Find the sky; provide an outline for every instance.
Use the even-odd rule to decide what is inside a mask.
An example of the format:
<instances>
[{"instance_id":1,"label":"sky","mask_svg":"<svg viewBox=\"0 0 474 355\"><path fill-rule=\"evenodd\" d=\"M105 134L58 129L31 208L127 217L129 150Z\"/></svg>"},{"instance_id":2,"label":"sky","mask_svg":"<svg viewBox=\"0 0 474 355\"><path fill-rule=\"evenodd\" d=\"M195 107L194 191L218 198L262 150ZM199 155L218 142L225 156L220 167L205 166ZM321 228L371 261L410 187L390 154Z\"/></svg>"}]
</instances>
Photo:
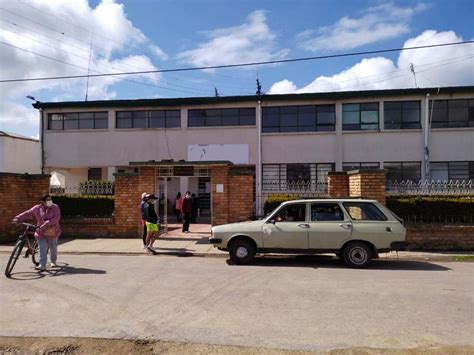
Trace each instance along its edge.
<instances>
[{"instance_id":1,"label":"sky","mask_svg":"<svg viewBox=\"0 0 474 355\"><path fill-rule=\"evenodd\" d=\"M266 61L457 42L474 39L474 0L407 1L349 0L161 0L0 0L0 80L184 68ZM215 96L216 89L220 96L255 94L257 76L262 84L262 91L267 94L474 85L474 44L308 61L237 68L78 79L0 83L0 130L35 137L39 136L38 112L26 96L30 95L43 102L58 101L79 101L92 100ZM409 69L412 64L415 74Z\"/></svg>"}]
</instances>

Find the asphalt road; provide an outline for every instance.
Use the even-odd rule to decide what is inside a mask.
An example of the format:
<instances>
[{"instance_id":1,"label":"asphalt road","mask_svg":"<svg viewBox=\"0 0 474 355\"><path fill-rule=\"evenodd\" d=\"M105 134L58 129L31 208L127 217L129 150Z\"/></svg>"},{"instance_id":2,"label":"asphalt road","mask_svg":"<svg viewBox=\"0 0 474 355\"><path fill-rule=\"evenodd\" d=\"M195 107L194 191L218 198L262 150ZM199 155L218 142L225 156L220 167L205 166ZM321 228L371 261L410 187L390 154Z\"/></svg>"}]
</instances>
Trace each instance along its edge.
<instances>
[{"instance_id":1,"label":"asphalt road","mask_svg":"<svg viewBox=\"0 0 474 355\"><path fill-rule=\"evenodd\" d=\"M196 258L157 256L82 256L62 255L62 269L40 274L34 271L29 260L20 259L11 279L0 278L0 336L32 336L87 337L141 339L150 338L170 341L267 347L272 348L325 350L356 347L401 348L436 345L474 345L474 307L474 263L402 261L378 260L368 269L360 270L346 269L337 259L317 258L277 259L263 258L251 266L230 266L224 258ZM0 265L4 268L8 255L0 255Z\"/></svg>"}]
</instances>

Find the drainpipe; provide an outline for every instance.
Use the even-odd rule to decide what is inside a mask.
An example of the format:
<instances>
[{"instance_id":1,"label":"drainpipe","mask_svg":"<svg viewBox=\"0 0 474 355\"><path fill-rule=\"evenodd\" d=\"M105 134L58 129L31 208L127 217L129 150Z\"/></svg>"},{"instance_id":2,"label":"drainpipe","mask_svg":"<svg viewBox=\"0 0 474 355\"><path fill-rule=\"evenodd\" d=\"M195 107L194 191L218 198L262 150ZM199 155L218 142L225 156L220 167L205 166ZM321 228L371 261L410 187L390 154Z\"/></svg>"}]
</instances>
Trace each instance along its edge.
<instances>
[{"instance_id":1,"label":"drainpipe","mask_svg":"<svg viewBox=\"0 0 474 355\"><path fill-rule=\"evenodd\" d=\"M422 179L423 181L430 180L430 172L429 139L430 125L430 121L429 98L431 94L427 93L425 103L425 111L423 129L423 160Z\"/></svg>"},{"instance_id":2,"label":"drainpipe","mask_svg":"<svg viewBox=\"0 0 474 355\"><path fill-rule=\"evenodd\" d=\"M257 103L257 110L256 114L257 124L257 145L258 147L257 152L258 154L256 170L256 182L255 180L256 187L255 192L256 190L256 201L255 212L257 216L263 216L262 195L262 150L261 133L262 129L261 118L261 103L260 99Z\"/></svg>"},{"instance_id":3,"label":"drainpipe","mask_svg":"<svg viewBox=\"0 0 474 355\"><path fill-rule=\"evenodd\" d=\"M41 108L39 108L40 126L40 135L41 155L41 174L44 174L45 157L44 150L44 136L43 132L44 128L43 109Z\"/></svg>"}]
</instances>

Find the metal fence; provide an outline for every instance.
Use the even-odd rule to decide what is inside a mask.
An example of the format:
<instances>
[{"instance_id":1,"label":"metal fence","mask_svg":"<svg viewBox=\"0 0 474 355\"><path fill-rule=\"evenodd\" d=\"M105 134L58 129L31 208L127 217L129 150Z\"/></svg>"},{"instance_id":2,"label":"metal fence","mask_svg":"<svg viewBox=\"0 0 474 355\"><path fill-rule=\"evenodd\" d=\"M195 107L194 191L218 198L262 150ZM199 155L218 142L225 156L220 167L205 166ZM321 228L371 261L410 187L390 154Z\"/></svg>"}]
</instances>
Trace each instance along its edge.
<instances>
[{"instance_id":1,"label":"metal fence","mask_svg":"<svg viewBox=\"0 0 474 355\"><path fill-rule=\"evenodd\" d=\"M110 184L85 185L73 186L67 186L63 187L59 186L50 186L50 194L56 196L71 194L88 195L114 195L114 183Z\"/></svg>"},{"instance_id":2,"label":"metal fence","mask_svg":"<svg viewBox=\"0 0 474 355\"><path fill-rule=\"evenodd\" d=\"M421 181L417 182L410 180L405 181L388 181L386 185L386 190L388 195L474 195L474 180L461 180L439 181Z\"/></svg>"},{"instance_id":3,"label":"metal fence","mask_svg":"<svg viewBox=\"0 0 474 355\"><path fill-rule=\"evenodd\" d=\"M328 191L328 186L327 182L321 182L299 181L284 181L280 182L264 182L262 186L262 192L266 193L279 194L288 194L303 195L307 194L314 195L327 195Z\"/></svg>"}]
</instances>

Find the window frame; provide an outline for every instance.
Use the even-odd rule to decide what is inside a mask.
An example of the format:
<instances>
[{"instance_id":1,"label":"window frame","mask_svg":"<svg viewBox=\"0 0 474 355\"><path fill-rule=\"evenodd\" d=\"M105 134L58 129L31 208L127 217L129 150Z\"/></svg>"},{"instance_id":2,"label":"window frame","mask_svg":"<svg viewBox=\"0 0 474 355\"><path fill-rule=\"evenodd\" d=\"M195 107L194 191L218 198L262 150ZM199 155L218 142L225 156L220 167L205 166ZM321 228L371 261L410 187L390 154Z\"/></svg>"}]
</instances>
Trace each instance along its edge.
<instances>
[{"instance_id":1,"label":"window frame","mask_svg":"<svg viewBox=\"0 0 474 355\"><path fill-rule=\"evenodd\" d=\"M461 99L453 99L435 100L431 100L429 107L430 113L432 112L431 127L432 129L459 128L457 129L468 128L474 128L474 98L465 98ZM457 111L465 109L467 117L465 120L454 120L454 111ZM462 101L466 101L466 105L463 107L456 107L456 104ZM445 115L444 119L438 119L438 115Z\"/></svg>"},{"instance_id":2,"label":"window frame","mask_svg":"<svg viewBox=\"0 0 474 355\"><path fill-rule=\"evenodd\" d=\"M421 101L417 100L407 100L403 101L384 101L384 130L390 130L413 129L421 129ZM388 112L395 112L399 110L399 122L390 122L387 120ZM406 113L418 111L418 117L417 121L408 121L406 118ZM396 109L387 107L394 104L398 104L401 106ZM404 106L417 103L417 108L404 107ZM390 125L396 126L398 127L389 127ZM409 127L415 125L417 127Z\"/></svg>"},{"instance_id":3,"label":"window frame","mask_svg":"<svg viewBox=\"0 0 474 355\"><path fill-rule=\"evenodd\" d=\"M332 222L340 222L346 220L346 217L343 209L341 208L340 203L336 202L331 202L327 201L329 202L310 202L309 211L309 222L311 223ZM313 220L313 205L320 205L337 206L339 209L341 213L341 219L323 220Z\"/></svg>"},{"instance_id":4,"label":"window frame","mask_svg":"<svg viewBox=\"0 0 474 355\"><path fill-rule=\"evenodd\" d=\"M179 109L177 110L140 110L118 111L115 112L115 129L119 130L128 129L135 129L139 130L152 129L162 129L181 128L181 110ZM151 123L153 119L162 118L160 117L152 117L154 113L158 113L156 112L163 113L164 127L152 127ZM142 120L145 119L145 127L139 127L135 125L135 120ZM178 119L179 126L175 125L168 125L168 120L174 119ZM131 123L126 127L119 127L119 121L128 121ZM178 117L173 117L174 114ZM126 116L131 116L129 117L124 117ZM123 115L123 117L119 117Z\"/></svg>"},{"instance_id":5,"label":"window frame","mask_svg":"<svg viewBox=\"0 0 474 355\"><path fill-rule=\"evenodd\" d=\"M397 161L395 162L391 161L389 162L384 162L384 169L388 170L386 165L395 164L400 164L400 173L402 177L401 179L397 179L393 180L388 178L388 171L387 172L387 182L392 181L392 182L397 181L397 182L406 181L413 181L417 183L421 180L421 170L422 166L420 161L402 161L404 162ZM408 180L405 176L405 171L408 170L408 165L415 165L413 164L417 164L419 173L418 178L417 180L409 179Z\"/></svg>"},{"instance_id":6,"label":"window frame","mask_svg":"<svg viewBox=\"0 0 474 355\"><path fill-rule=\"evenodd\" d=\"M206 127L204 128L223 127L237 127L256 126L256 107L238 107L236 108L216 108L194 109L188 109L188 118L187 127L192 128L199 128ZM236 124L224 124L224 119L234 118L236 120ZM251 116L254 122L248 122L243 120L250 118ZM236 109L236 116L228 113ZM249 114L251 109L254 113ZM198 119L203 120L200 123Z\"/></svg>"},{"instance_id":7,"label":"window frame","mask_svg":"<svg viewBox=\"0 0 474 355\"><path fill-rule=\"evenodd\" d=\"M380 106L379 102L362 102L358 103L342 103L342 131L380 131ZM377 112L377 123L369 122L363 122L363 113L368 113L371 112ZM344 119L345 113L357 113L358 119L358 123L344 123ZM369 105L376 105L378 109L363 109L363 106L367 106ZM364 129L363 126L378 126L375 128L372 127ZM357 110L353 109L349 109L350 106L357 106Z\"/></svg>"},{"instance_id":8,"label":"window frame","mask_svg":"<svg viewBox=\"0 0 474 355\"><path fill-rule=\"evenodd\" d=\"M304 202L299 202L297 203L292 203L284 205L279 208L272 214L271 214L267 220L267 222L274 220L277 223L303 223L307 222L308 203ZM301 221L296 221L298 220L292 221L277 221L276 219L279 214L283 212L287 209L299 205L304 206L304 215L303 213L304 219Z\"/></svg>"},{"instance_id":9,"label":"window frame","mask_svg":"<svg viewBox=\"0 0 474 355\"><path fill-rule=\"evenodd\" d=\"M48 131L66 131L89 130L108 130L108 111L78 111L74 112L52 112L47 114L47 124L46 126ZM81 128L81 121L92 121L92 127L87 127ZM66 128L66 121L71 122L76 122L76 128ZM52 122L61 122L61 128L51 128ZM96 127L98 121L106 122L106 127ZM92 115L92 118L81 118L81 115L88 115ZM77 118L72 118L65 119L69 115L75 115ZM56 115L60 117L58 120L53 120L52 117ZM104 115L106 117L95 117L100 115Z\"/></svg>"},{"instance_id":10,"label":"window frame","mask_svg":"<svg viewBox=\"0 0 474 355\"><path fill-rule=\"evenodd\" d=\"M335 132L336 128L336 111L335 104L322 104L318 105L296 105L276 106L262 107L262 133L287 133L322 132ZM325 113L332 113L333 122L329 123L323 122L323 116ZM305 116L307 120L309 115L313 115L314 122L312 124L304 123L300 123ZM284 121L285 114L289 117L293 116L293 121ZM290 122L294 124L286 124ZM269 123L273 120L272 124Z\"/></svg>"},{"instance_id":11,"label":"window frame","mask_svg":"<svg viewBox=\"0 0 474 355\"><path fill-rule=\"evenodd\" d=\"M388 216L384 214L382 210L381 210L373 203L369 202L349 201L344 201L346 202L342 202L343 207L352 222L385 222L389 220ZM373 207L375 211L379 213L381 217L384 217L381 219L355 219L351 213L350 212L350 207L358 207L359 205L362 206L369 206ZM353 205L349 207L347 205ZM361 208L360 206L361 210L364 210Z\"/></svg>"}]
</instances>

